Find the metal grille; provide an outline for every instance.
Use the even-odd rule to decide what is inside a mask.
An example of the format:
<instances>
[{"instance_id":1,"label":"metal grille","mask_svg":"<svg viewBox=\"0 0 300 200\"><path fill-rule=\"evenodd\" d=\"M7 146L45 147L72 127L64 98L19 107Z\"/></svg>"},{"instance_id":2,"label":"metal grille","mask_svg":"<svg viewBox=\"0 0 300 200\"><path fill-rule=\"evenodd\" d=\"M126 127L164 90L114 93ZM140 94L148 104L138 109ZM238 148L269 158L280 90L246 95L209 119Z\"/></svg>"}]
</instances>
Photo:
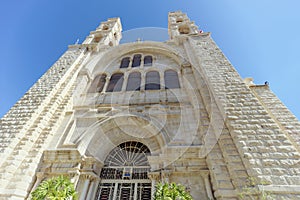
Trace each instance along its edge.
<instances>
[{"instance_id":1,"label":"metal grille","mask_svg":"<svg viewBox=\"0 0 300 200\"><path fill-rule=\"evenodd\" d=\"M110 200L114 199L119 200L146 200L151 199L151 182L148 178L148 174L150 167L146 156L150 154L150 150L144 144L137 142L125 142L113 149L107 157L104 163L105 165L100 174L101 181L98 187L96 196L96 200Z\"/></svg>"}]
</instances>

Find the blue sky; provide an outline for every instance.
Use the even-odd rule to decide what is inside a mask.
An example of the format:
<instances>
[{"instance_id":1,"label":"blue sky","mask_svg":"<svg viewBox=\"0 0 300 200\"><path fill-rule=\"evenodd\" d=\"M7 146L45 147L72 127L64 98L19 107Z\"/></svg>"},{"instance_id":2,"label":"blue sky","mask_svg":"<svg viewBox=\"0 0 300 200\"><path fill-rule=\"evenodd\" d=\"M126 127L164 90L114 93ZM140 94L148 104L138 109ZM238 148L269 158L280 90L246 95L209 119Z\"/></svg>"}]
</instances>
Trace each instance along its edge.
<instances>
[{"instance_id":1,"label":"blue sky","mask_svg":"<svg viewBox=\"0 0 300 200\"><path fill-rule=\"evenodd\" d=\"M267 80L270 84L270 88L300 120L300 94L299 90L300 58L300 11L300 0L253 0L249 1L229 0L151 0L147 1L125 0L106 1L94 0L53 0L49 1L33 0L22 1L18 0L2 0L0 4L0 90L0 116L4 115L9 109L67 49L68 44L74 44L78 38L80 42L103 21L113 17L121 17L123 31L144 27L156 27L167 28L167 21L168 11L182 10L202 29L206 32L211 32L213 38L224 53L243 78L248 77L253 77L256 84L262 84Z\"/></svg>"}]
</instances>

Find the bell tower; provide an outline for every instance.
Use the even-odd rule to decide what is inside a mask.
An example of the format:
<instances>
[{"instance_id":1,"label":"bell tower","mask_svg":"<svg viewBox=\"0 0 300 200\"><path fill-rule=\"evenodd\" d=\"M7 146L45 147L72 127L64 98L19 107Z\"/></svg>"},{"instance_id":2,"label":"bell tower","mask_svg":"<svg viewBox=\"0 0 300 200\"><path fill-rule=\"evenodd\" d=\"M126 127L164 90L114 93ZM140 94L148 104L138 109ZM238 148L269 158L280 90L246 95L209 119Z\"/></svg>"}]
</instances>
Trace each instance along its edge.
<instances>
[{"instance_id":1,"label":"bell tower","mask_svg":"<svg viewBox=\"0 0 300 200\"><path fill-rule=\"evenodd\" d=\"M190 20L185 13L180 12L182 11L177 11L175 12L171 12L169 13L168 22L169 37L172 39L176 36L181 35L188 35L197 34L199 33L198 28L194 23L195 22L190 21Z\"/></svg>"},{"instance_id":2,"label":"bell tower","mask_svg":"<svg viewBox=\"0 0 300 200\"><path fill-rule=\"evenodd\" d=\"M111 47L119 45L120 40L122 37L122 26L120 20L120 18L111 18L106 21L107 22L102 22L98 28L94 31L92 31L88 37L87 37L83 43L83 46L87 46L89 50L98 51L102 47L100 46L106 45L111 46Z\"/></svg>"}]
</instances>

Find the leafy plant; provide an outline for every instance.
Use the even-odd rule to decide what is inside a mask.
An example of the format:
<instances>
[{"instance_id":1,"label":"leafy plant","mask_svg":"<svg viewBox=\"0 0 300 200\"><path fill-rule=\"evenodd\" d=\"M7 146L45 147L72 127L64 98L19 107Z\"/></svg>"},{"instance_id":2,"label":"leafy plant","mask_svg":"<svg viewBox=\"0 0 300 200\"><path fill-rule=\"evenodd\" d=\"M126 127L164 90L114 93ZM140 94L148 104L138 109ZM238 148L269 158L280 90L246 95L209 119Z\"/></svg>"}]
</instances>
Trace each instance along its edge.
<instances>
[{"instance_id":1,"label":"leafy plant","mask_svg":"<svg viewBox=\"0 0 300 200\"><path fill-rule=\"evenodd\" d=\"M31 194L31 199L34 200L65 200L78 199L77 197L77 193L74 187L74 186L73 182L72 184L69 178L62 175L61 176L53 177L49 179L43 181Z\"/></svg>"},{"instance_id":2,"label":"leafy plant","mask_svg":"<svg viewBox=\"0 0 300 200\"><path fill-rule=\"evenodd\" d=\"M156 188L154 196L154 200L193 200L192 196L187 192L185 187L179 184L173 183L158 183L156 186Z\"/></svg>"}]
</instances>

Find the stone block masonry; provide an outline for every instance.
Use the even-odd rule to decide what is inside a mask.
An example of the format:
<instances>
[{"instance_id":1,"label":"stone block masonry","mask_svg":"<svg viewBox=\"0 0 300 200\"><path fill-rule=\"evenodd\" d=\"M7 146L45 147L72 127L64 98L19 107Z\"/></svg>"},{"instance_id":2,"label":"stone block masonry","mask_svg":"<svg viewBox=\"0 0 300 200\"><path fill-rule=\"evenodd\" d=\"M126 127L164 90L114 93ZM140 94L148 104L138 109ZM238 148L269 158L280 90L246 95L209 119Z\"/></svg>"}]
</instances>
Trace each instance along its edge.
<instances>
[{"instance_id":1,"label":"stone block masonry","mask_svg":"<svg viewBox=\"0 0 300 200\"><path fill-rule=\"evenodd\" d=\"M6 194L13 195L17 198L25 198L37 166L44 149L48 147L48 143L51 141L53 133L57 128L57 124L61 119L68 104L70 104L70 96L74 87L74 81L79 69L80 64L83 60L85 56L82 49L68 49L61 57L26 93L10 110L0 121L0 153L1 159L0 164L1 168L0 175L0 197L7 197ZM17 175L27 173L29 176L24 179Z\"/></svg>"},{"instance_id":2,"label":"stone block masonry","mask_svg":"<svg viewBox=\"0 0 300 200\"><path fill-rule=\"evenodd\" d=\"M264 182L270 183L273 187L277 186L284 185L288 188L297 185L299 188L300 178L298 170L300 167L299 150L297 148L297 142L299 134L298 123L292 115L287 111L273 94L268 91L262 91L255 88L251 90L241 79L235 70L228 61L217 46L209 36L203 37L189 37L189 45L198 58L197 63L205 77L209 85L216 100L218 107L224 109L223 115L230 134L237 148L249 176L258 178ZM279 108L278 110L270 105L273 101ZM292 127L287 127L289 122L297 125ZM282 193L279 191L273 191L273 193ZM276 114L276 119L272 116ZM289 134L286 134L287 130L289 130ZM252 90L256 91L255 95ZM256 98L260 95L260 99Z\"/></svg>"}]
</instances>

